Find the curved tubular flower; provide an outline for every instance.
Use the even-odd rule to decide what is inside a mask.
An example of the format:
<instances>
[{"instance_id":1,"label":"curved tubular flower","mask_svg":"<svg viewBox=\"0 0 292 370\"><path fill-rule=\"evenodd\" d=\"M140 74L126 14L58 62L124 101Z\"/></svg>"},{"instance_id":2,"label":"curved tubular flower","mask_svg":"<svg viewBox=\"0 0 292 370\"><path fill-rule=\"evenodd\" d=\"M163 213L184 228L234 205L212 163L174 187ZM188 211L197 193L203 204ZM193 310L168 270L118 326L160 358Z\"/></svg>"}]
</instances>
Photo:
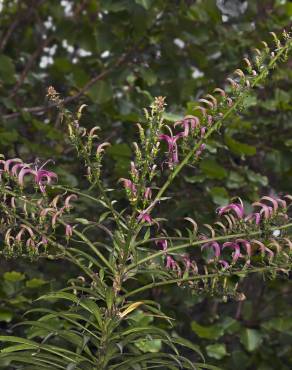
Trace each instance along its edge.
<instances>
[{"instance_id":1,"label":"curved tubular flower","mask_svg":"<svg viewBox=\"0 0 292 370\"><path fill-rule=\"evenodd\" d=\"M152 195L152 189L149 187L148 186L145 190L144 195L144 199L148 200L151 199Z\"/></svg>"},{"instance_id":2,"label":"curved tubular flower","mask_svg":"<svg viewBox=\"0 0 292 370\"><path fill-rule=\"evenodd\" d=\"M73 234L73 228L70 224L66 224L65 231L65 235L68 240Z\"/></svg>"},{"instance_id":3,"label":"curved tubular flower","mask_svg":"<svg viewBox=\"0 0 292 370\"><path fill-rule=\"evenodd\" d=\"M155 244L159 247L163 249L165 251L167 251L168 245L168 243L166 239L162 239L155 241Z\"/></svg>"},{"instance_id":4,"label":"curved tubular flower","mask_svg":"<svg viewBox=\"0 0 292 370\"><path fill-rule=\"evenodd\" d=\"M262 256L264 257L265 255L266 250L267 252L267 248L261 241L253 239L252 241L251 239L251 243L257 246L258 249L259 247Z\"/></svg>"},{"instance_id":5,"label":"curved tubular flower","mask_svg":"<svg viewBox=\"0 0 292 370\"><path fill-rule=\"evenodd\" d=\"M273 204L273 210L275 213L278 209L279 205L278 206L278 201L275 199L271 197L267 196L263 196L261 199L261 201L265 200L268 201Z\"/></svg>"},{"instance_id":6,"label":"curved tubular flower","mask_svg":"<svg viewBox=\"0 0 292 370\"><path fill-rule=\"evenodd\" d=\"M227 247L235 249L232 257L232 262L235 264L240 256L241 258L240 247L237 243L233 242L225 242L223 245L222 249L226 248Z\"/></svg>"},{"instance_id":7,"label":"curved tubular flower","mask_svg":"<svg viewBox=\"0 0 292 370\"><path fill-rule=\"evenodd\" d=\"M152 224L153 222L153 220L149 213L148 213L144 211L140 212L137 218L138 221L147 222L145 223Z\"/></svg>"},{"instance_id":8,"label":"curved tubular flower","mask_svg":"<svg viewBox=\"0 0 292 370\"><path fill-rule=\"evenodd\" d=\"M25 186L24 185L24 177L27 175L33 175L34 177L36 176L36 172L30 168L29 169L28 165L24 165L19 172L18 177L18 182L21 187Z\"/></svg>"},{"instance_id":9,"label":"curved tubular flower","mask_svg":"<svg viewBox=\"0 0 292 370\"><path fill-rule=\"evenodd\" d=\"M170 136L165 134L161 134L158 136L159 140L163 140L167 142L168 146L168 153L169 161L169 165L172 166L172 164L175 164L179 162L178 157L178 153L177 140L182 137L184 137L184 133L180 133L174 136Z\"/></svg>"},{"instance_id":10,"label":"curved tubular flower","mask_svg":"<svg viewBox=\"0 0 292 370\"><path fill-rule=\"evenodd\" d=\"M28 167L29 166L23 163L18 163L14 165L13 165L10 172L12 176L17 176L17 171L22 169L22 168L26 166Z\"/></svg>"},{"instance_id":11,"label":"curved tubular flower","mask_svg":"<svg viewBox=\"0 0 292 370\"><path fill-rule=\"evenodd\" d=\"M72 199L77 200L78 198L79 197L75 194L73 194L69 195L69 196L65 198L64 207L66 209L70 209L72 206L71 207L70 202Z\"/></svg>"},{"instance_id":12,"label":"curved tubular flower","mask_svg":"<svg viewBox=\"0 0 292 370\"><path fill-rule=\"evenodd\" d=\"M182 120L175 122L174 127L175 127L178 125L182 126L184 129L183 136L186 137L189 135L190 129L193 131L197 128L200 127L200 121L198 117L191 115L186 115Z\"/></svg>"},{"instance_id":13,"label":"curved tubular flower","mask_svg":"<svg viewBox=\"0 0 292 370\"><path fill-rule=\"evenodd\" d=\"M123 178L119 179L119 182L123 182L124 188L129 190L134 194L136 194L137 190L136 186L131 180Z\"/></svg>"},{"instance_id":14,"label":"curved tubular flower","mask_svg":"<svg viewBox=\"0 0 292 370\"><path fill-rule=\"evenodd\" d=\"M58 178L57 174L51 171L40 169L35 171L35 181L36 183L39 187L42 193L44 193L46 189L46 185L51 183L53 179L57 180Z\"/></svg>"},{"instance_id":15,"label":"curved tubular flower","mask_svg":"<svg viewBox=\"0 0 292 370\"><path fill-rule=\"evenodd\" d=\"M12 158L14 159L10 159L6 161L5 162L4 167L4 171L8 173L10 172L10 164L13 163L23 163L23 161L19 158Z\"/></svg>"},{"instance_id":16,"label":"curved tubular flower","mask_svg":"<svg viewBox=\"0 0 292 370\"><path fill-rule=\"evenodd\" d=\"M260 214L264 214L264 218L267 219L268 219L272 216L273 212L273 208L266 205L266 204L260 202L256 202L251 205L255 207L259 207L261 208L260 213Z\"/></svg>"},{"instance_id":17,"label":"curved tubular flower","mask_svg":"<svg viewBox=\"0 0 292 370\"><path fill-rule=\"evenodd\" d=\"M232 203L228 205L220 208L219 207L218 212L219 216L224 215L224 214L229 212L230 211L234 211L238 219L242 219L244 216L244 208L242 204L240 204Z\"/></svg>"},{"instance_id":18,"label":"curved tubular flower","mask_svg":"<svg viewBox=\"0 0 292 370\"><path fill-rule=\"evenodd\" d=\"M247 218L246 216L244 220L247 221L252 221L254 218L256 225L259 225L261 220L261 214L257 212L258 213L253 213L247 216Z\"/></svg>"},{"instance_id":19,"label":"curved tubular flower","mask_svg":"<svg viewBox=\"0 0 292 370\"><path fill-rule=\"evenodd\" d=\"M223 260L219 260L218 263L220 263L222 265L223 269L228 269L229 267L229 263L227 261Z\"/></svg>"},{"instance_id":20,"label":"curved tubular flower","mask_svg":"<svg viewBox=\"0 0 292 370\"><path fill-rule=\"evenodd\" d=\"M207 243L203 245L202 244L201 250L205 249L206 248L212 248L215 256L217 258L219 258L221 253L221 249L219 243L215 241L213 242Z\"/></svg>"},{"instance_id":21,"label":"curved tubular flower","mask_svg":"<svg viewBox=\"0 0 292 370\"><path fill-rule=\"evenodd\" d=\"M246 253L250 259L251 255L252 257L252 248L250 242L246 241L248 240L242 239L236 239L236 244L242 244L245 249Z\"/></svg>"}]
</instances>

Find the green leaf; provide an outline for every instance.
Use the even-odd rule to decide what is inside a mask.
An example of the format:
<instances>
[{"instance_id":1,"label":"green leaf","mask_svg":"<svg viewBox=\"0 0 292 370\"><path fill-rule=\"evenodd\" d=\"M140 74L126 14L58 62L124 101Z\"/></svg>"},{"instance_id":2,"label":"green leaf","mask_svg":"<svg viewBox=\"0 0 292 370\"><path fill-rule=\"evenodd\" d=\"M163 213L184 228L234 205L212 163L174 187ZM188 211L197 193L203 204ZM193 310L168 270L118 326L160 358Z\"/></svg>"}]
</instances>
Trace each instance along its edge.
<instances>
[{"instance_id":1,"label":"green leaf","mask_svg":"<svg viewBox=\"0 0 292 370\"><path fill-rule=\"evenodd\" d=\"M149 340L145 339L142 339L134 342L135 346L139 348L142 352L146 353L149 352L153 353L161 351L162 343L160 339L153 339Z\"/></svg>"},{"instance_id":2,"label":"green leaf","mask_svg":"<svg viewBox=\"0 0 292 370\"><path fill-rule=\"evenodd\" d=\"M225 344L213 344L207 346L206 349L208 356L216 359L219 360L226 356L227 354L226 348Z\"/></svg>"},{"instance_id":3,"label":"green leaf","mask_svg":"<svg viewBox=\"0 0 292 370\"><path fill-rule=\"evenodd\" d=\"M264 329L269 330L275 330L281 332L287 332L291 330L292 328L292 318L288 317L277 317L263 323L262 326Z\"/></svg>"},{"instance_id":4,"label":"green leaf","mask_svg":"<svg viewBox=\"0 0 292 370\"><path fill-rule=\"evenodd\" d=\"M143 7L147 10L149 10L151 6L152 2L152 0L135 0L135 2Z\"/></svg>"},{"instance_id":5,"label":"green leaf","mask_svg":"<svg viewBox=\"0 0 292 370\"><path fill-rule=\"evenodd\" d=\"M263 339L261 334L258 330L246 328L247 329L244 329L240 336L240 340L243 345L247 351L251 352L257 349L261 344Z\"/></svg>"},{"instance_id":6,"label":"green leaf","mask_svg":"<svg viewBox=\"0 0 292 370\"><path fill-rule=\"evenodd\" d=\"M98 81L94 86L90 88L87 94L91 98L93 102L97 103L102 104L106 103L112 99L112 91L111 82L109 81Z\"/></svg>"},{"instance_id":7,"label":"green leaf","mask_svg":"<svg viewBox=\"0 0 292 370\"><path fill-rule=\"evenodd\" d=\"M130 148L127 144L123 143L121 144L115 144L110 147L107 149L107 153L113 157L115 159L119 159L122 157L126 158L130 158L132 154L132 152Z\"/></svg>"},{"instance_id":8,"label":"green leaf","mask_svg":"<svg viewBox=\"0 0 292 370\"><path fill-rule=\"evenodd\" d=\"M192 321L191 326L192 330L201 338L208 339L217 339L221 337L224 333L224 330L222 326L218 324L213 325L209 326L203 326L199 324L195 321Z\"/></svg>"},{"instance_id":9,"label":"green leaf","mask_svg":"<svg viewBox=\"0 0 292 370\"><path fill-rule=\"evenodd\" d=\"M176 122L182 119L182 115L180 115L172 113L164 112L163 115L164 120L167 121L172 122Z\"/></svg>"},{"instance_id":10,"label":"green leaf","mask_svg":"<svg viewBox=\"0 0 292 370\"><path fill-rule=\"evenodd\" d=\"M33 288L38 288L42 286L47 283L45 280L37 278L33 278L33 279L26 281L26 287L28 288L35 289Z\"/></svg>"},{"instance_id":11,"label":"green leaf","mask_svg":"<svg viewBox=\"0 0 292 370\"><path fill-rule=\"evenodd\" d=\"M213 179L222 179L226 177L227 175L227 173L225 169L214 160L212 159L206 159L202 161L200 165L201 170L210 178Z\"/></svg>"},{"instance_id":12,"label":"green leaf","mask_svg":"<svg viewBox=\"0 0 292 370\"><path fill-rule=\"evenodd\" d=\"M15 78L15 68L13 62L11 58L5 55L0 55L0 81L1 79L4 83L11 84L15 83L16 79Z\"/></svg>"},{"instance_id":13,"label":"green leaf","mask_svg":"<svg viewBox=\"0 0 292 370\"><path fill-rule=\"evenodd\" d=\"M253 146L243 143L240 142L232 138L231 136L225 135L224 139L226 144L232 152L239 155L243 155L252 156L256 154L256 148Z\"/></svg>"},{"instance_id":14,"label":"green leaf","mask_svg":"<svg viewBox=\"0 0 292 370\"><path fill-rule=\"evenodd\" d=\"M11 322L11 321L13 317L13 313L10 311L6 309L2 308L0 308L0 322L3 322L4 321L8 323Z\"/></svg>"},{"instance_id":15,"label":"green leaf","mask_svg":"<svg viewBox=\"0 0 292 370\"><path fill-rule=\"evenodd\" d=\"M10 271L12 272L5 272L3 276L6 281L15 282L21 281L25 279L25 275L19 272L15 271Z\"/></svg>"},{"instance_id":16,"label":"green leaf","mask_svg":"<svg viewBox=\"0 0 292 370\"><path fill-rule=\"evenodd\" d=\"M218 205L223 206L227 205L229 202L229 195L225 188L221 187L214 187L210 189L210 193L212 197L213 202Z\"/></svg>"}]
</instances>

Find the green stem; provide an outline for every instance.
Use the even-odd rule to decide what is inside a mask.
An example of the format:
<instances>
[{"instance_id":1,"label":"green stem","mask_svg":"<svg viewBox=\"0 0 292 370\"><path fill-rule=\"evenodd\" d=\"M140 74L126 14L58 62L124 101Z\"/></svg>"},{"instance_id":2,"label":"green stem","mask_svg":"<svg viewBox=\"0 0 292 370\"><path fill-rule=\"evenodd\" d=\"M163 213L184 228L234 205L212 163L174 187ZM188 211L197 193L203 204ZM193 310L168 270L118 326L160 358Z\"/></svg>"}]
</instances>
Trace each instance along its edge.
<instances>
[{"instance_id":1,"label":"green stem","mask_svg":"<svg viewBox=\"0 0 292 370\"><path fill-rule=\"evenodd\" d=\"M192 243L188 243L168 248L167 253L169 253L183 249L203 244L209 243L215 241L227 240L232 239L242 238L248 236L254 236L262 234L262 230L257 231L227 235L220 236L213 238L196 241ZM127 268L127 272L148 261L165 254L165 251L161 250L162 251L157 252L138 261L137 263L129 265ZM286 229L292 227L292 223L291 223L284 225L280 226L276 226L269 229L269 231L279 230Z\"/></svg>"},{"instance_id":2,"label":"green stem","mask_svg":"<svg viewBox=\"0 0 292 370\"><path fill-rule=\"evenodd\" d=\"M228 276L245 273L256 273L260 272L271 271L279 269L279 267L277 266L268 266L264 267L254 268L253 269L241 271L233 271L235 272L230 271L224 272L224 271L211 274L199 275L184 278L170 279L172 280L163 281L155 283L151 283L147 285L145 285L130 292L125 295L124 298L129 298L129 297L145 291L154 288L162 286L185 282L198 280L205 279L209 279L217 277ZM287 267L291 268L291 263Z\"/></svg>"},{"instance_id":3,"label":"green stem","mask_svg":"<svg viewBox=\"0 0 292 370\"><path fill-rule=\"evenodd\" d=\"M194 155L206 139L221 127L223 121L231 115L242 102L249 92L249 90L241 94L241 96L238 99L210 129L208 130L206 134L194 147L183 160L174 170L169 176L167 180L162 187L161 187L149 209L150 212L156 203L157 203L168 188L174 179ZM286 44L270 62L268 66L255 78L251 85L251 88L255 87L266 74L269 70L273 68L278 59L282 56L285 51L291 47L291 41L288 41Z\"/></svg>"}]
</instances>

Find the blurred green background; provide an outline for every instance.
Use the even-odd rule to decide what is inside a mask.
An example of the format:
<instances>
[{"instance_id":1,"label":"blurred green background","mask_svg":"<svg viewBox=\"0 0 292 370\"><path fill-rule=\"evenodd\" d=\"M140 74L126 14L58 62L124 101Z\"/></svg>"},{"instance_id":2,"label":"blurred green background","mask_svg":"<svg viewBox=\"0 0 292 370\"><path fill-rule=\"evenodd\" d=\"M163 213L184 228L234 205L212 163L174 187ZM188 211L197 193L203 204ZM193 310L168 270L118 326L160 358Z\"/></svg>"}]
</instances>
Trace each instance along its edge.
<instances>
[{"instance_id":1,"label":"blurred green background","mask_svg":"<svg viewBox=\"0 0 292 370\"><path fill-rule=\"evenodd\" d=\"M242 60L252 48L261 47L261 40L272 41L269 32L280 32L291 27L292 13L292 2L284 0L170 0L82 0L78 1L34 0L1 0L0 5L0 152L7 157L20 157L29 162L51 158L55 161L60 183L81 187L85 185L85 177L68 141L57 111L49 107L46 97L46 88L52 84L68 102L67 107L76 111L81 104L88 104L81 122L86 127L101 126L101 140L113 143L103 170L107 183L115 183L119 177L126 177L131 155L131 144L137 137L135 123L142 120L142 109L150 104L154 96L162 95L167 97L167 120L173 122L184 114L192 114L198 98L217 87L222 87L227 76L236 68L243 66ZM211 222L215 217L214 209L229 202L233 196L241 196L248 204L262 194L292 193L292 78L292 58L287 63L273 72L266 86L260 88L244 102L247 109L226 121L222 132L208 141L206 153L197 168L187 168L172 187L172 212L169 225L175 228L186 215L203 222ZM290 294L292 285L287 281L263 281L260 276L253 276L244 282L243 290L247 299L241 302L226 302L210 297L197 297L177 288L170 288L152 293L169 315L177 319L175 330L201 347L209 363L228 369L288 370L292 368L292 326ZM1 261L0 314L1 332L8 333L36 297L50 289L63 286L76 271L63 268L64 262L44 261L32 264L24 261ZM148 351L157 351L160 343L140 343Z\"/></svg>"}]
</instances>

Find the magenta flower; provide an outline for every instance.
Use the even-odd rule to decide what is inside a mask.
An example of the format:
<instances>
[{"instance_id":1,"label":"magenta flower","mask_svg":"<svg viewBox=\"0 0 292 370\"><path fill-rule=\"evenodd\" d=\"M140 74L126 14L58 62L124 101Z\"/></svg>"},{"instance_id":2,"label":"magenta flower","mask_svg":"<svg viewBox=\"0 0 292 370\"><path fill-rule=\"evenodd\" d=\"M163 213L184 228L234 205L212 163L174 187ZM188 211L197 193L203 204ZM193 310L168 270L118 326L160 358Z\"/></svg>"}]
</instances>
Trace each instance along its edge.
<instances>
[{"instance_id":1,"label":"magenta flower","mask_svg":"<svg viewBox=\"0 0 292 370\"><path fill-rule=\"evenodd\" d=\"M150 187L147 187L145 190L144 195L144 199L149 200L147 199L151 199L152 195L152 191Z\"/></svg>"},{"instance_id":2,"label":"magenta flower","mask_svg":"<svg viewBox=\"0 0 292 370\"><path fill-rule=\"evenodd\" d=\"M162 239L155 241L155 244L159 247L163 249L165 251L167 251L168 245L168 243L166 239Z\"/></svg>"},{"instance_id":3,"label":"magenta flower","mask_svg":"<svg viewBox=\"0 0 292 370\"><path fill-rule=\"evenodd\" d=\"M243 239L237 239L236 242L238 244L242 244L245 249L246 253L248 256L250 258L252 254L252 250L251 245L247 240Z\"/></svg>"},{"instance_id":4,"label":"magenta flower","mask_svg":"<svg viewBox=\"0 0 292 370\"><path fill-rule=\"evenodd\" d=\"M223 245L223 249L227 247L235 249L234 250L234 252L232 258L232 262L235 263L236 263L239 257L241 257L240 248L240 247L237 243L231 242L225 242Z\"/></svg>"},{"instance_id":5,"label":"magenta flower","mask_svg":"<svg viewBox=\"0 0 292 370\"><path fill-rule=\"evenodd\" d=\"M138 221L147 222L145 223L152 224L153 222L153 220L151 216L147 212L141 211L143 212L140 212L137 218Z\"/></svg>"},{"instance_id":6,"label":"magenta flower","mask_svg":"<svg viewBox=\"0 0 292 370\"><path fill-rule=\"evenodd\" d=\"M221 257L220 256L221 251L220 250L220 246L216 241L212 241L214 242L207 243L203 245L202 244L201 250L205 249L206 248L212 248L215 256L217 258Z\"/></svg>"},{"instance_id":7,"label":"magenta flower","mask_svg":"<svg viewBox=\"0 0 292 370\"><path fill-rule=\"evenodd\" d=\"M67 239L68 239L72 236L73 232L73 229L71 225L67 224L66 223L65 234Z\"/></svg>"},{"instance_id":8,"label":"magenta flower","mask_svg":"<svg viewBox=\"0 0 292 370\"><path fill-rule=\"evenodd\" d=\"M219 260L218 263L220 263L222 265L223 269L225 269L229 268L229 265L227 261L223 260Z\"/></svg>"},{"instance_id":9,"label":"magenta flower","mask_svg":"<svg viewBox=\"0 0 292 370\"><path fill-rule=\"evenodd\" d=\"M72 199L77 200L78 198L78 196L76 194L72 194L67 197L66 198L64 204L65 204L64 207L65 209L69 209L73 206L71 206L70 203Z\"/></svg>"},{"instance_id":10,"label":"magenta flower","mask_svg":"<svg viewBox=\"0 0 292 370\"><path fill-rule=\"evenodd\" d=\"M36 175L35 171L32 170L29 166L24 164L18 174L18 175L17 179L20 186L23 187L24 185L24 177L27 175L31 175L35 176Z\"/></svg>"},{"instance_id":11,"label":"magenta flower","mask_svg":"<svg viewBox=\"0 0 292 370\"><path fill-rule=\"evenodd\" d=\"M123 178L122 178L118 181L122 181L125 189L131 190L129 191L133 194L136 194L137 190L135 185L131 180Z\"/></svg>"},{"instance_id":12,"label":"magenta flower","mask_svg":"<svg viewBox=\"0 0 292 370\"><path fill-rule=\"evenodd\" d=\"M51 171L45 170L41 169L36 170L35 173L35 181L36 183L39 187L41 192L44 193L46 188L46 185L51 184L52 180L56 180L58 179L57 174Z\"/></svg>"},{"instance_id":13,"label":"magenta flower","mask_svg":"<svg viewBox=\"0 0 292 370\"><path fill-rule=\"evenodd\" d=\"M266 204L260 202L256 202L252 204L255 207L260 207L260 209L261 207L260 214L264 214L264 218L267 219L268 219L272 216L273 212L273 208L266 205Z\"/></svg>"},{"instance_id":14,"label":"magenta flower","mask_svg":"<svg viewBox=\"0 0 292 370\"><path fill-rule=\"evenodd\" d=\"M178 125L182 126L184 129L183 136L186 137L189 135L190 127L193 132L196 129L194 128L200 127L200 121L198 117L190 115L187 116L182 119L182 120L175 122L174 127Z\"/></svg>"},{"instance_id":15,"label":"magenta flower","mask_svg":"<svg viewBox=\"0 0 292 370\"><path fill-rule=\"evenodd\" d=\"M219 208L218 211L219 216L220 216L224 214L229 212L230 211L234 211L238 219L242 219L244 216L244 208L242 204L240 204L232 203L224 207Z\"/></svg>"},{"instance_id":16,"label":"magenta flower","mask_svg":"<svg viewBox=\"0 0 292 370\"><path fill-rule=\"evenodd\" d=\"M180 133L174 136L171 136L164 134L159 135L159 140L163 140L167 142L168 146L168 152L169 162L170 167L174 164L178 163L178 155L177 140L185 135L183 134L185 133Z\"/></svg>"},{"instance_id":17,"label":"magenta flower","mask_svg":"<svg viewBox=\"0 0 292 370\"><path fill-rule=\"evenodd\" d=\"M199 148L196 153L196 157L198 158L202 153L205 149L206 147L206 145L205 144L201 144Z\"/></svg>"},{"instance_id":18,"label":"magenta flower","mask_svg":"<svg viewBox=\"0 0 292 370\"><path fill-rule=\"evenodd\" d=\"M245 221L249 221L250 220L252 221L254 218L256 225L260 225L259 224L261 220L261 214L259 213L253 213L251 214L246 217L245 216Z\"/></svg>"}]
</instances>

